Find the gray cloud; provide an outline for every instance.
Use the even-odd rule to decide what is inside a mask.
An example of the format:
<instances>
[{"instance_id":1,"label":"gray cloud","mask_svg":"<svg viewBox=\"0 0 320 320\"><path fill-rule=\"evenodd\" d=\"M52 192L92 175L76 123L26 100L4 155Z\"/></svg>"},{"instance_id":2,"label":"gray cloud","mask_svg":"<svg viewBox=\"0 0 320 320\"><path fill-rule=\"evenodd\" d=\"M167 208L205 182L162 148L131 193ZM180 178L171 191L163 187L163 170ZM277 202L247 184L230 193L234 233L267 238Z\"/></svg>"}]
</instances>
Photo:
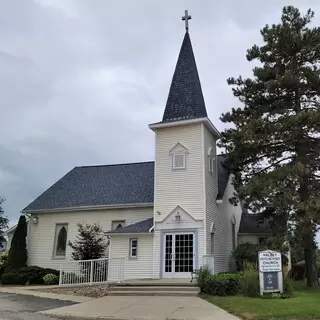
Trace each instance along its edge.
<instances>
[{"instance_id":1,"label":"gray cloud","mask_svg":"<svg viewBox=\"0 0 320 320\"><path fill-rule=\"evenodd\" d=\"M249 75L252 67L245 59L246 49L261 41L259 31L266 23L278 22L285 1L273 0L267 2L228 0L224 1L196 0L157 1L51 0L12 0L0 2L0 108L1 112L0 147L0 194L7 198L5 209L11 220L15 221L23 207L74 166L88 164L101 164L149 160L154 158L154 137L147 124L161 120L174 68L184 32L184 27L181 18L186 7L191 13L190 31L201 79L209 116L218 129L224 129L218 118L221 113L237 103L226 83L226 77L240 74ZM312 7L317 13L315 21L319 26L320 6L316 0L290 1L303 10Z\"/></svg>"}]
</instances>

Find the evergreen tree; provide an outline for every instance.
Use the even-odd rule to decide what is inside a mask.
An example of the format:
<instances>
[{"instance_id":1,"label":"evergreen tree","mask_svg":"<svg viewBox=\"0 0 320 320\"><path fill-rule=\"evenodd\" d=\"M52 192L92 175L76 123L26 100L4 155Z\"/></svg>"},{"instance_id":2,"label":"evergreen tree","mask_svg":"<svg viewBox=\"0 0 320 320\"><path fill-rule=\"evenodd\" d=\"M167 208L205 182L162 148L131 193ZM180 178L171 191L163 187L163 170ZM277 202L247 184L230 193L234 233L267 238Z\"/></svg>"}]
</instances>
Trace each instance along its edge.
<instances>
[{"instance_id":1,"label":"evergreen tree","mask_svg":"<svg viewBox=\"0 0 320 320\"><path fill-rule=\"evenodd\" d=\"M307 285L314 287L319 285L316 271L315 238L320 216L320 185L319 181L320 151L320 27L308 27L315 13L310 9L303 17L297 8L289 6L283 8L280 24L267 25L260 31L264 42L261 46L255 45L247 51L247 61L257 61L252 78L229 78L227 83L233 87L233 94L245 106L233 109L220 117L223 122L232 124L232 128L225 130L222 134L220 146L225 148L231 168L235 173L235 183L239 196L253 212L258 212L266 208L272 208L275 217L280 216L287 220L287 225L300 229L306 265Z\"/></svg>"},{"instance_id":2,"label":"evergreen tree","mask_svg":"<svg viewBox=\"0 0 320 320\"><path fill-rule=\"evenodd\" d=\"M69 241L68 245L73 249L72 256L73 260L86 260L97 259L101 258L105 255L109 242L102 229L97 223L92 225L88 224L83 224L85 225L79 223L77 226L78 228L78 234L75 241L73 243Z\"/></svg>"},{"instance_id":3,"label":"evergreen tree","mask_svg":"<svg viewBox=\"0 0 320 320\"><path fill-rule=\"evenodd\" d=\"M18 269L18 268L26 266L27 260L27 249L26 244L27 228L27 224L26 219L24 215L21 215L19 219L18 224L14 233L12 240L7 262L7 269Z\"/></svg>"},{"instance_id":4,"label":"evergreen tree","mask_svg":"<svg viewBox=\"0 0 320 320\"><path fill-rule=\"evenodd\" d=\"M3 246L2 244L5 240L3 236L4 228L5 230L8 226L8 219L5 217L3 217L4 213L3 207L2 205L5 200L4 199L0 197L0 248L4 247Z\"/></svg>"}]
</instances>

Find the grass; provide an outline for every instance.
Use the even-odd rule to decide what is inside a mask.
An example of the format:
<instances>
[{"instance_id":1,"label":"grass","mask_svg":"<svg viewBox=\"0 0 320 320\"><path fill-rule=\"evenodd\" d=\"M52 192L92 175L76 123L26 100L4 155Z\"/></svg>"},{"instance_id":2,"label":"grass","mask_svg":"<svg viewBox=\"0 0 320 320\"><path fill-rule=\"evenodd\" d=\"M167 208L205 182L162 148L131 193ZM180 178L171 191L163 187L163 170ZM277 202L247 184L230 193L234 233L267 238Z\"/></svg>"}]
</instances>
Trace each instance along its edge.
<instances>
[{"instance_id":1,"label":"grass","mask_svg":"<svg viewBox=\"0 0 320 320\"><path fill-rule=\"evenodd\" d=\"M280 319L293 320L311 320L320 319L320 289L312 289L306 288L304 284L299 283L295 285L294 297L288 299L256 298L252 298L240 296L225 297L215 296L209 296L203 297L208 301L226 310L231 313L240 317L246 320L276 320Z\"/></svg>"}]
</instances>

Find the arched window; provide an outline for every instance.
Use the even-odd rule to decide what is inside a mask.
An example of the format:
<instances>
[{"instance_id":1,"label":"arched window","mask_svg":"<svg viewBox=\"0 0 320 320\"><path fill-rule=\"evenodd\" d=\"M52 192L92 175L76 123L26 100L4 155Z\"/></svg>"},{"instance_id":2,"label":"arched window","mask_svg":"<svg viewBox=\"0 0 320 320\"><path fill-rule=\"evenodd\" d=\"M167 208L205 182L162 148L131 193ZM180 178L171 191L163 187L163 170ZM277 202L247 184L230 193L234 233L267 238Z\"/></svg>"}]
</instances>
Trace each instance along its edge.
<instances>
[{"instance_id":1,"label":"arched window","mask_svg":"<svg viewBox=\"0 0 320 320\"><path fill-rule=\"evenodd\" d=\"M125 226L125 222L124 220L122 221L112 221L112 228L110 229L114 230L122 228Z\"/></svg>"},{"instance_id":2,"label":"arched window","mask_svg":"<svg viewBox=\"0 0 320 320\"><path fill-rule=\"evenodd\" d=\"M208 151L208 164L209 172L212 172L213 174L214 170L214 158L212 148L211 146Z\"/></svg>"},{"instance_id":3,"label":"arched window","mask_svg":"<svg viewBox=\"0 0 320 320\"><path fill-rule=\"evenodd\" d=\"M66 254L67 236L67 231L68 225L66 224L58 224L56 225L55 244L55 248L54 252L55 257L60 258L64 258Z\"/></svg>"}]
</instances>

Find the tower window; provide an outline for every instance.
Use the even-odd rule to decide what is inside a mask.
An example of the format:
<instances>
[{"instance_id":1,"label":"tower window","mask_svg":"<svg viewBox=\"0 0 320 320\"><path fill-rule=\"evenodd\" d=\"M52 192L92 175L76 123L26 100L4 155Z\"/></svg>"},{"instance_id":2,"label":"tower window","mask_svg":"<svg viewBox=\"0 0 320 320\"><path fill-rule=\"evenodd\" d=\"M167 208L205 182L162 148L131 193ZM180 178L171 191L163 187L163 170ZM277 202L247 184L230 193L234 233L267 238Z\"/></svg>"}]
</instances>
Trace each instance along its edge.
<instances>
[{"instance_id":1,"label":"tower window","mask_svg":"<svg viewBox=\"0 0 320 320\"><path fill-rule=\"evenodd\" d=\"M173 156L173 168L174 170L179 169L185 169L186 165L186 157L184 153L174 153Z\"/></svg>"}]
</instances>

